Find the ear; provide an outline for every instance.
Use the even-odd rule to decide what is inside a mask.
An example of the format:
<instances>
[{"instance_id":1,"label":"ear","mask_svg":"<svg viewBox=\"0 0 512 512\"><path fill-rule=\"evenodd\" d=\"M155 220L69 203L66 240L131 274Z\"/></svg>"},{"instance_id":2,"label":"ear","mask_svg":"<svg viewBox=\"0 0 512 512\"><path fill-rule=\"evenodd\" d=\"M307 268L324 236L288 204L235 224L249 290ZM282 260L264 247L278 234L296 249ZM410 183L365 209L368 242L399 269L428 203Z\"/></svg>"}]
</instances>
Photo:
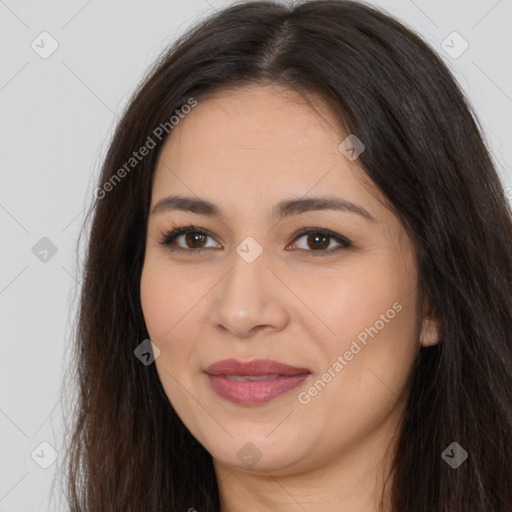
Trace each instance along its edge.
<instances>
[{"instance_id":1,"label":"ear","mask_svg":"<svg viewBox=\"0 0 512 512\"><path fill-rule=\"evenodd\" d=\"M439 343L440 327L440 323L437 317L434 313L429 301L425 300L423 307L423 312L420 336L419 340L422 347L427 347L435 345Z\"/></svg>"}]
</instances>

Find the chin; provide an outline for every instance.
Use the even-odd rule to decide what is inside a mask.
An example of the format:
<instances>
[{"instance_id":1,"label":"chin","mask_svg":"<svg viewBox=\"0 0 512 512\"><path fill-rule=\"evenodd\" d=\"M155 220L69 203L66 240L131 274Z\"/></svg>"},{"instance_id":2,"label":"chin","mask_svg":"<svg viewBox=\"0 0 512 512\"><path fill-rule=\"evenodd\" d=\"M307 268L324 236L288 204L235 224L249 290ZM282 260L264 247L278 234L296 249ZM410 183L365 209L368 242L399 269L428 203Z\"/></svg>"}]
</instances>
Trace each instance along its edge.
<instances>
[{"instance_id":1,"label":"chin","mask_svg":"<svg viewBox=\"0 0 512 512\"><path fill-rule=\"evenodd\" d=\"M300 460L303 460L305 454L299 452L298 448L301 444L286 444L284 439L288 439L285 432L283 436L277 436L272 440L268 438L255 436L251 436L250 431L245 431L244 435L237 436L221 447L212 445L212 443L208 443L206 447L209 452L217 463L249 472L269 472L273 474L278 474L298 464ZM302 449L304 449L304 445L302 442Z\"/></svg>"}]
</instances>

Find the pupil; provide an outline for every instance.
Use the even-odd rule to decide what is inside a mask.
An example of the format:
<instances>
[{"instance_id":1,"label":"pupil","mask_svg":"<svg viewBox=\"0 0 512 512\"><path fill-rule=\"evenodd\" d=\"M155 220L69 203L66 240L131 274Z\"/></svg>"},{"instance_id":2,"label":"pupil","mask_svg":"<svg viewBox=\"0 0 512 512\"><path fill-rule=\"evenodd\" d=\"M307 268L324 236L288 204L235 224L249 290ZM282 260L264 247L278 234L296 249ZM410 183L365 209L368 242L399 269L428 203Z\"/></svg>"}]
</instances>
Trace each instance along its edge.
<instances>
[{"instance_id":1,"label":"pupil","mask_svg":"<svg viewBox=\"0 0 512 512\"><path fill-rule=\"evenodd\" d=\"M186 236L186 241L187 245L189 245L196 246L194 245L197 241L198 242L198 238L200 239L204 239L205 235L204 235L200 233L188 233ZM200 243L202 241L200 240L199 240Z\"/></svg>"},{"instance_id":2,"label":"pupil","mask_svg":"<svg viewBox=\"0 0 512 512\"><path fill-rule=\"evenodd\" d=\"M316 247L322 249L326 249L329 245L329 237L325 235L313 235L313 234L308 236L308 243L313 241L313 245L317 243ZM323 239L325 243L320 243L320 245L318 245L318 241Z\"/></svg>"}]
</instances>

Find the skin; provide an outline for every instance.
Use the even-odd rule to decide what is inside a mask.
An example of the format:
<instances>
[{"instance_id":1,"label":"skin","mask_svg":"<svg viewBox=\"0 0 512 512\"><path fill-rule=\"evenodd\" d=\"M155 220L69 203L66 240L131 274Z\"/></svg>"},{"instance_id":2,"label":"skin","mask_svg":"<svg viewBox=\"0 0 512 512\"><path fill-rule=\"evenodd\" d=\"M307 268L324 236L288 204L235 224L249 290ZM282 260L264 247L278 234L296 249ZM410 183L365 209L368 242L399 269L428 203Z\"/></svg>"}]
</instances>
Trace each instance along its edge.
<instances>
[{"instance_id":1,"label":"skin","mask_svg":"<svg viewBox=\"0 0 512 512\"><path fill-rule=\"evenodd\" d=\"M152 188L151 211L160 200L170 195L199 197L211 201L224 210L223 218L178 210L150 214L140 292L144 316L151 340L161 351L155 362L164 390L185 425L213 456L223 512L237 511L243 502L252 512L305 510L309 511L377 511L389 459L407 394L409 371L421 346L436 343L437 322L431 315L427 300L420 303L414 247L400 222L385 205L385 199L372 183L363 183L358 160L350 161L337 147L347 134L341 134L331 113L318 97L307 103L298 93L273 86L253 86L216 93L198 104L174 129L159 155ZM227 357L246 361L258 358L272 359L313 372L301 386L261 406L235 405L216 395L202 369ZM363 207L375 220L347 211L317 210L282 218L272 217L272 207L282 200L332 195ZM307 404L299 402L298 393L306 392L348 349L360 333L377 322L396 302L402 307L362 348ZM173 244L186 250L180 252L159 244L166 233L189 224L208 230L209 236L202 239L179 237ZM353 246L344 248L332 237L323 245L307 236L294 237L295 232L306 227L325 228L348 239ZM263 251L251 264L235 251L248 235L255 239ZM251 467L236 456L249 441L254 447L244 448L262 457ZM203 253L192 252L202 246L208 247Z\"/></svg>"}]
</instances>

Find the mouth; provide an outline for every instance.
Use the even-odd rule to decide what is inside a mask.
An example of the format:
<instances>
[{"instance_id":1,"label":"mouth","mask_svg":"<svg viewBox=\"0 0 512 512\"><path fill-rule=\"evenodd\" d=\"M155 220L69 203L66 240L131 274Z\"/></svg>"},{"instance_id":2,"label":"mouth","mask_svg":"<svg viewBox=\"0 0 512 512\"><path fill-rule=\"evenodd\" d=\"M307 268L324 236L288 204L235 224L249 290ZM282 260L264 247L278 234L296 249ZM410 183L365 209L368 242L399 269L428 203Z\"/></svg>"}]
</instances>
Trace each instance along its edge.
<instances>
[{"instance_id":1,"label":"mouth","mask_svg":"<svg viewBox=\"0 0 512 512\"><path fill-rule=\"evenodd\" d=\"M203 370L208 378L212 388L220 397L233 403L247 405L259 405L270 401L292 390L304 382L312 373L309 369L296 367L270 360L261 359L245 362L230 359L217 362Z\"/></svg>"}]
</instances>

